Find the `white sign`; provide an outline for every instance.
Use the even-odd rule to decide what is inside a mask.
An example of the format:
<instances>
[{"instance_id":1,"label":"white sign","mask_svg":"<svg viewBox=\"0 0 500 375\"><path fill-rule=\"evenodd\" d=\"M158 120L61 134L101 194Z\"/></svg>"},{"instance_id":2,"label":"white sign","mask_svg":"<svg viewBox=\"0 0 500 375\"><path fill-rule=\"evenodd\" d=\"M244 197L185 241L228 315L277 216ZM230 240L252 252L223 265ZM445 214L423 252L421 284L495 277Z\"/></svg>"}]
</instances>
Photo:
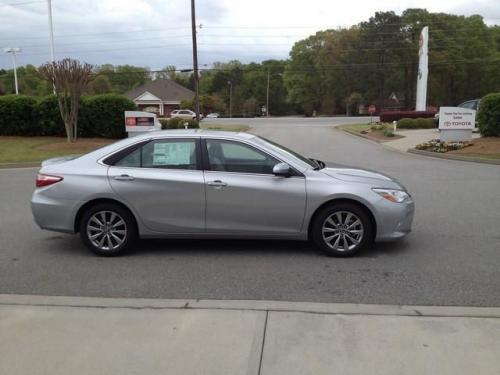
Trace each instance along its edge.
<instances>
[{"instance_id":1,"label":"white sign","mask_svg":"<svg viewBox=\"0 0 500 375\"><path fill-rule=\"evenodd\" d=\"M191 148L192 144L188 142L177 143L169 142L163 143L155 143L154 146L153 161L153 165L157 166L174 165L189 165L192 151Z\"/></svg>"},{"instance_id":2,"label":"white sign","mask_svg":"<svg viewBox=\"0 0 500 375\"><path fill-rule=\"evenodd\" d=\"M149 112L133 111L125 111L125 121L126 131L129 133L143 133L148 131L157 130L161 130L161 125L158 121L155 114Z\"/></svg>"},{"instance_id":3,"label":"white sign","mask_svg":"<svg viewBox=\"0 0 500 375\"><path fill-rule=\"evenodd\" d=\"M469 109L457 107L441 107L439 114L439 130L470 130L474 129L475 125L475 121L476 111L472 109Z\"/></svg>"}]
</instances>

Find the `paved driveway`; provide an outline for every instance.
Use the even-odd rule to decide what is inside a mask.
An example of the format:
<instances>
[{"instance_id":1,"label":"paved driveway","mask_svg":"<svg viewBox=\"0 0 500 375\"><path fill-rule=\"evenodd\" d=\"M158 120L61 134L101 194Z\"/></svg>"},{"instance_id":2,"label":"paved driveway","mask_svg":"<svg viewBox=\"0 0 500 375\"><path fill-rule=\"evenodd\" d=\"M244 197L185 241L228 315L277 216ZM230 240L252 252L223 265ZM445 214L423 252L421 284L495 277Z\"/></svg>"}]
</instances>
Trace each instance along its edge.
<instances>
[{"instance_id":1,"label":"paved driveway","mask_svg":"<svg viewBox=\"0 0 500 375\"><path fill-rule=\"evenodd\" d=\"M0 170L0 293L24 293L58 295L183 298L245 299L371 303L500 306L500 166L431 158L392 151L366 140L333 129L331 125L346 122L355 123L358 119L321 119L232 120L239 123L249 123L255 132L309 155L326 161L378 170L398 177L411 191L417 204L414 231L407 239L397 243L375 245L355 259L328 258L318 254L308 243L261 241L141 241L136 252L126 257L107 259L93 256L80 244L79 237L41 231L32 222L28 201L33 188L34 169Z\"/></svg>"}]
</instances>

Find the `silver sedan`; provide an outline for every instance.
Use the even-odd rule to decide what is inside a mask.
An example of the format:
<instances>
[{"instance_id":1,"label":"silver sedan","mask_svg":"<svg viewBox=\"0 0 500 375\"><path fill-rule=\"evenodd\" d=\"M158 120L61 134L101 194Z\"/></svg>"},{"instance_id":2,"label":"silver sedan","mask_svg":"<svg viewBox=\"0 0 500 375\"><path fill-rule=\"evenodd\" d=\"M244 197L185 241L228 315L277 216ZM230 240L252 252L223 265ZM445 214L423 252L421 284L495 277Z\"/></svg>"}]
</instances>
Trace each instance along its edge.
<instances>
[{"instance_id":1,"label":"silver sedan","mask_svg":"<svg viewBox=\"0 0 500 375\"><path fill-rule=\"evenodd\" d=\"M36 223L43 229L71 233L79 233L86 246L99 255L108 256L120 254L131 247L138 238L245 238L311 240L329 256L351 256L372 242L399 239L410 232L414 213L414 202L404 186L391 177L371 171L346 168L329 168L320 160L310 159L268 140L251 134L197 130L171 130L149 133L120 141L79 157L63 157L45 161L38 175L31 205Z\"/></svg>"}]
</instances>

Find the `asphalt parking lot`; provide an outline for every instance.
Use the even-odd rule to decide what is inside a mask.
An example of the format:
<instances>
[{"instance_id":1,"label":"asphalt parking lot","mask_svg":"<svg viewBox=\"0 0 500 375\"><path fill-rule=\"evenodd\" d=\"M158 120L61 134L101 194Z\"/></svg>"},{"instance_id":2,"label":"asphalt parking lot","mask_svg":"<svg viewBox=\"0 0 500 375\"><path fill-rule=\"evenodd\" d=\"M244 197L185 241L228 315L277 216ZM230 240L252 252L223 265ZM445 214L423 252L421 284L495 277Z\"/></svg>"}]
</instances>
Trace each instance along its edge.
<instances>
[{"instance_id":1,"label":"asphalt parking lot","mask_svg":"<svg viewBox=\"0 0 500 375\"><path fill-rule=\"evenodd\" d=\"M358 119L297 119L215 120L219 122L248 123L254 132L293 148L302 153L328 162L377 170L397 177L412 193L417 207L413 232L403 241L387 244L376 244L355 258L347 259L329 258L317 253L309 243L282 241L160 240L140 242L135 253L119 258L99 258L87 251L76 236L48 232L38 229L32 220L29 205L36 169L16 169L0 170L0 293L86 296L238 299L399 304L500 306L500 166L430 158L393 151L371 142L333 129L333 125L346 122L355 123Z\"/></svg>"}]
</instances>

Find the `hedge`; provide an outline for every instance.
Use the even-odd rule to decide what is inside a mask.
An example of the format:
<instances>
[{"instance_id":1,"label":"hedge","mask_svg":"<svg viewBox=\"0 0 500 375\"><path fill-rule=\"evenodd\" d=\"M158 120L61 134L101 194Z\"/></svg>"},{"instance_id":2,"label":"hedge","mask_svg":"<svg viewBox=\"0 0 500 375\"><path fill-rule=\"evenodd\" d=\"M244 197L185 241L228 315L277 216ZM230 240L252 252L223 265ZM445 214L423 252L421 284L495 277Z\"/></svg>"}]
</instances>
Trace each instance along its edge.
<instances>
[{"instance_id":1,"label":"hedge","mask_svg":"<svg viewBox=\"0 0 500 375\"><path fill-rule=\"evenodd\" d=\"M36 114L37 118L33 121L38 124L37 135L52 136L65 136L65 130L64 123L60 114L57 97L54 95L49 95L38 101L36 108Z\"/></svg>"},{"instance_id":2,"label":"hedge","mask_svg":"<svg viewBox=\"0 0 500 375\"><path fill-rule=\"evenodd\" d=\"M380 122L389 122L398 121L404 118L427 118L434 117L436 111L389 111L380 113Z\"/></svg>"},{"instance_id":3,"label":"hedge","mask_svg":"<svg viewBox=\"0 0 500 375\"><path fill-rule=\"evenodd\" d=\"M85 137L125 138L126 134L124 123L124 111L136 110L136 106L132 101L125 97L117 94L102 94L83 98L79 114L79 120L78 127L80 136Z\"/></svg>"},{"instance_id":4,"label":"hedge","mask_svg":"<svg viewBox=\"0 0 500 375\"><path fill-rule=\"evenodd\" d=\"M397 126L400 129L431 129L436 127L434 120L434 118L418 118L414 119L410 118L404 118L400 120L399 119Z\"/></svg>"},{"instance_id":5,"label":"hedge","mask_svg":"<svg viewBox=\"0 0 500 375\"><path fill-rule=\"evenodd\" d=\"M57 98L53 95L42 98L37 102L34 98L14 95L0 96L0 135L19 136L65 136L64 124L59 111ZM114 94L105 94L82 98L79 111L78 122L78 136L85 137L121 138L126 136L124 122L124 110L136 110L135 104L125 97Z\"/></svg>"},{"instance_id":6,"label":"hedge","mask_svg":"<svg viewBox=\"0 0 500 375\"><path fill-rule=\"evenodd\" d=\"M199 125L197 121L193 119L187 119L179 117L174 117L168 120L160 120L162 125L162 129L184 129L186 123L188 124L188 128L199 128Z\"/></svg>"},{"instance_id":7,"label":"hedge","mask_svg":"<svg viewBox=\"0 0 500 375\"><path fill-rule=\"evenodd\" d=\"M493 136L497 137L500 136L500 93L493 93L487 95L481 99L479 110L477 115L478 127L480 132L482 136Z\"/></svg>"},{"instance_id":8,"label":"hedge","mask_svg":"<svg viewBox=\"0 0 500 375\"><path fill-rule=\"evenodd\" d=\"M11 136L23 134L24 135L37 135L37 125L35 120L36 104L36 100L31 97L20 95L7 95L5 96L0 96L0 135Z\"/></svg>"}]
</instances>

